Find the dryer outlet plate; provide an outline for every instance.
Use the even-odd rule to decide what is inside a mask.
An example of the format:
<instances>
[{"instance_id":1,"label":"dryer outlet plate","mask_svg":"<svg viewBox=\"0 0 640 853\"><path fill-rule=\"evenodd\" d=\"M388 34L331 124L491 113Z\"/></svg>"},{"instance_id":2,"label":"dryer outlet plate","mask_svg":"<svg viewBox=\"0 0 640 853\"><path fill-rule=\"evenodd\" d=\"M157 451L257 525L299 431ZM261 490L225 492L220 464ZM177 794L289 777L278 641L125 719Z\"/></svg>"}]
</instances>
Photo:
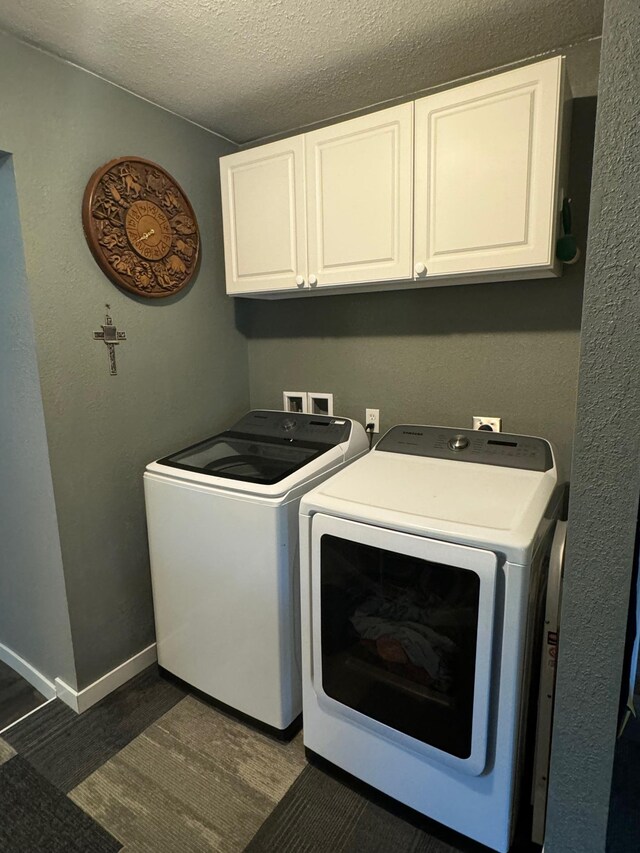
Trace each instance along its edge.
<instances>
[{"instance_id":1,"label":"dryer outlet plate","mask_svg":"<svg viewBox=\"0 0 640 853\"><path fill-rule=\"evenodd\" d=\"M482 428L488 431L501 432L502 428L502 421L501 417L481 416L473 416L473 429L478 430Z\"/></svg>"}]
</instances>

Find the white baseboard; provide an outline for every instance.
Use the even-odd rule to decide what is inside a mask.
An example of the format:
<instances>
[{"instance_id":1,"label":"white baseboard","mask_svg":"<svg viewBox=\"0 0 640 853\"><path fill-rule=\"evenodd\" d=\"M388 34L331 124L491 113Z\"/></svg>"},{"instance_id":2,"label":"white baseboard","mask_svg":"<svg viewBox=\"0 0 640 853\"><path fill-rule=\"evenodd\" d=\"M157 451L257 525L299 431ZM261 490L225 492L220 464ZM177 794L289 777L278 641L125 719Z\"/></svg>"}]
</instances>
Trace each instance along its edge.
<instances>
[{"instance_id":1,"label":"white baseboard","mask_svg":"<svg viewBox=\"0 0 640 853\"><path fill-rule=\"evenodd\" d=\"M55 697L57 692L55 684L50 681L41 673L25 660L6 646L0 643L0 660L6 664L22 677L37 690L48 700Z\"/></svg>"},{"instance_id":2,"label":"white baseboard","mask_svg":"<svg viewBox=\"0 0 640 853\"><path fill-rule=\"evenodd\" d=\"M156 661L157 657L156 643L155 642L132 657L85 688L79 691L75 690L57 677L55 683L58 697L76 712L80 714L109 694Z\"/></svg>"},{"instance_id":3,"label":"white baseboard","mask_svg":"<svg viewBox=\"0 0 640 853\"><path fill-rule=\"evenodd\" d=\"M2 736L13 728L16 727L29 717L41 711L41 709L47 706L57 698L54 696L36 707L0 730L0 736Z\"/></svg>"}]
</instances>

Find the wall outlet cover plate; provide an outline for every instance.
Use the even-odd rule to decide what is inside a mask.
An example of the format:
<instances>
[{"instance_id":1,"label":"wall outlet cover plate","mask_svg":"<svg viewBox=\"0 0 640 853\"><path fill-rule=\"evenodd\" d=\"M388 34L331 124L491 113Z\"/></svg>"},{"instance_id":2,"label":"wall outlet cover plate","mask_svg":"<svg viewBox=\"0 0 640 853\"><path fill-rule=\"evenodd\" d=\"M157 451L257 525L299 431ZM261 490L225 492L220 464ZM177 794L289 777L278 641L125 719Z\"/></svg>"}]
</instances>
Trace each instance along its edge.
<instances>
[{"instance_id":1,"label":"wall outlet cover plate","mask_svg":"<svg viewBox=\"0 0 640 853\"><path fill-rule=\"evenodd\" d=\"M283 391L283 410L289 412L308 413L309 409L307 392L299 391Z\"/></svg>"},{"instance_id":2,"label":"wall outlet cover plate","mask_svg":"<svg viewBox=\"0 0 640 853\"><path fill-rule=\"evenodd\" d=\"M333 407L333 394L325 392L307 392L308 404L308 412L312 414L323 415L330 416L334 414Z\"/></svg>"},{"instance_id":3,"label":"wall outlet cover plate","mask_svg":"<svg viewBox=\"0 0 640 853\"><path fill-rule=\"evenodd\" d=\"M374 435L380 432L380 409L366 409L365 422L365 428L370 423L374 424L373 430Z\"/></svg>"},{"instance_id":4,"label":"wall outlet cover plate","mask_svg":"<svg viewBox=\"0 0 640 853\"><path fill-rule=\"evenodd\" d=\"M502 421L501 417L483 416L473 416L473 429L477 430L482 429L489 431L500 432L502 429Z\"/></svg>"}]
</instances>

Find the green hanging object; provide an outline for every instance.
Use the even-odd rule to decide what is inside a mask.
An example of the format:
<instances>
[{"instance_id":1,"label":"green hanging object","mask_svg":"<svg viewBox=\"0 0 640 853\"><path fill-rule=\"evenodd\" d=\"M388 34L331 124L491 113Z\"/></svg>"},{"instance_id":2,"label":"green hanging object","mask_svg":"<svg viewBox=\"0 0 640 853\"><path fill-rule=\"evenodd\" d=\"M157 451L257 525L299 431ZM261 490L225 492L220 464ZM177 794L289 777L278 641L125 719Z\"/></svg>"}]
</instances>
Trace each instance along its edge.
<instances>
[{"instance_id":1,"label":"green hanging object","mask_svg":"<svg viewBox=\"0 0 640 853\"><path fill-rule=\"evenodd\" d=\"M571 199L563 198L562 215L563 235L557 240L556 247L556 257L562 262L566 264L574 264L580 259L580 250L577 245L576 239L572 232Z\"/></svg>"}]
</instances>

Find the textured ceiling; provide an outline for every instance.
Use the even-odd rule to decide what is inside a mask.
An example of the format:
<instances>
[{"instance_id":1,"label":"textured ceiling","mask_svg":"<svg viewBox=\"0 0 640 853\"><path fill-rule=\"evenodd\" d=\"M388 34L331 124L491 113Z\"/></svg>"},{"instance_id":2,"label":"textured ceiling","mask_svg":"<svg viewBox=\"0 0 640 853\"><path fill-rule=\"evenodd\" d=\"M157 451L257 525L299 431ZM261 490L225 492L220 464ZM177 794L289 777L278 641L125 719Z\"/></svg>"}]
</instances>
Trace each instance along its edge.
<instances>
[{"instance_id":1,"label":"textured ceiling","mask_svg":"<svg viewBox=\"0 0 640 853\"><path fill-rule=\"evenodd\" d=\"M0 26L156 103L239 142L285 131L573 43L601 33L602 0L383 0L1 0Z\"/></svg>"}]
</instances>

